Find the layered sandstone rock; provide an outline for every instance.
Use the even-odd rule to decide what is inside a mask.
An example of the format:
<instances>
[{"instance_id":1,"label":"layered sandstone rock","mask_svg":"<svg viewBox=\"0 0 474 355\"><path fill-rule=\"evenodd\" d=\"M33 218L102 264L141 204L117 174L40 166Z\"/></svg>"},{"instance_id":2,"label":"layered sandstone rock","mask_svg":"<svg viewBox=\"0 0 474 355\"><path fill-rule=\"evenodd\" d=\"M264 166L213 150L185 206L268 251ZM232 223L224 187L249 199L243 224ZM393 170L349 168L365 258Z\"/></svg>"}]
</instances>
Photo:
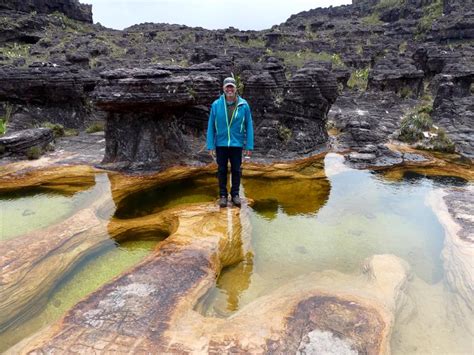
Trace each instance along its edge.
<instances>
[{"instance_id":1,"label":"layered sandstone rock","mask_svg":"<svg viewBox=\"0 0 474 355\"><path fill-rule=\"evenodd\" d=\"M77 0L26 0L22 1L8 0L3 0L0 4L0 10L12 10L26 12L30 12L35 11L48 14L58 11L63 13L70 18L81 21L92 23L92 5L82 4Z\"/></svg>"},{"instance_id":2,"label":"layered sandstone rock","mask_svg":"<svg viewBox=\"0 0 474 355\"><path fill-rule=\"evenodd\" d=\"M29 121L30 125L47 121L61 124L67 127L73 127L77 128L84 127L90 119L90 111L87 107L87 95L94 89L95 79L91 77L85 72L60 67L48 66L46 67L35 67L19 69L6 68L0 69L0 79L2 83L0 90L0 101L8 102L18 108L12 116L10 126L15 127L17 119L21 121L18 126L25 126L25 121ZM28 119L14 116L20 114L28 116Z\"/></svg>"},{"instance_id":3,"label":"layered sandstone rock","mask_svg":"<svg viewBox=\"0 0 474 355\"><path fill-rule=\"evenodd\" d=\"M220 95L221 81L224 75L218 68L208 64L200 64L188 68L157 66L146 69L119 69L102 73L102 79L94 93L97 106L108 112L106 134L107 147L104 162L108 167L132 169L152 169L159 170L176 163L194 161L210 162L205 149L205 137L210 104ZM314 151L328 140L325 127L327 113L337 96L337 84L335 78L326 69L310 66L302 69L288 82L279 63L269 62L261 74L250 77L246 85L246 95L253 111L255 132L256 152L269 158L287 158Z\"/></svg>"}]
</instances>

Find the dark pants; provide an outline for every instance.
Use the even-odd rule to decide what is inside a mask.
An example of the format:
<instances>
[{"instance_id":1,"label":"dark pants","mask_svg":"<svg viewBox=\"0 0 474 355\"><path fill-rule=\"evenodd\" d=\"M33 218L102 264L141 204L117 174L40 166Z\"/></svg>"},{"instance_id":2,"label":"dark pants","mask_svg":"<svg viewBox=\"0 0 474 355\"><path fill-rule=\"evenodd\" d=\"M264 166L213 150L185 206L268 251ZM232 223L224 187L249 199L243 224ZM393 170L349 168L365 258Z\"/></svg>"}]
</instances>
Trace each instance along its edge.
<instances>
[{"instance_id":1,"label":"dark pants","mask_svg":"<svg viewBox=\"0 0 474 355\"><path fill-rule=\"evenodd\" d=\"M227 189L228 161L230 161L231 167L231 197L239 195L239 191L241 175L242 152L242 148L238 147L216 147L216 158L218 166L219 194L221 196L228 196Z\"/></svg>"}]
</instances>

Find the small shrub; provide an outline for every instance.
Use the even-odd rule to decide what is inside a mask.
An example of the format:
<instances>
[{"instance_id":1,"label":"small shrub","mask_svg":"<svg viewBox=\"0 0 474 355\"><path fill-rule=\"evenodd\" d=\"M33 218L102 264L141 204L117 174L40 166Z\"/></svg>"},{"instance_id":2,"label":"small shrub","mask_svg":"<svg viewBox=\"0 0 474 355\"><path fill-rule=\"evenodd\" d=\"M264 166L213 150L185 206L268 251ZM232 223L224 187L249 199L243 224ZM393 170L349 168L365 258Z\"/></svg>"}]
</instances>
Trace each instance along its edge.
<instances>
[{"instance_id":1,"label":"small shrub","mask_svg":"<svg viewBox=\"0 0 474 355\"><path fill-rule=\"evenodd\" d=\"M411 113L403 118L401 123L399 139L404 142L413 143L423 138L423 132L430 130L433 124L431 118L428 114L424 113Z\"/></svg>"},{"instance_id":2,"label":"small shrub","mask_svg":"<svg viewBox=\"0 0 474 355\"><path fill-rule=\"evenodd\" d=\"M405 3L405 0L382 0L375 6L375 10L378 11L384 11L396 8L398 7L398 8L402 7Z\"/></svg>"},{"instance_id":3,"label":"small shrub","mask_svg":"<svg viewBox=\"0 0 474 355\"><path fill-rule=\"evenodd\" d=\"M423 8L423 17L419 20L417 28L417 33L420 34L428 32L431 29L433 21L442 16L443 12L443 0L435 0L434 2L427 6Z\"/></svg>"},{"instance_id":4,"label":"small shrub","mask_svg":"<svg viewBox=\"0 0 474 355\"><path fill-rule=\"evenodd\" d=\"M0 135L2 135L6 133L7 127L7 123L4 119L0 119Z\"/></svg>"},{"instance_id":5,"label":"small shrub","mask_svg":"<svg viewBox=\"0 0 474 355\"><path fill-rule=\"evenodd\" d=\"M406 52L408 44L407 41L402 41L404 42L400 43L399 48L399 54L402 54Z\"/></svg>"},{"instance_id":6,"label":"small shrub","mask_svg":"<svg viewBox=\"0 0 474 355\"><path fill-rule=\"evenodd\" d=\"M242 79L240 75L236 75L234 78L236 82L237 88L237 92L240 94L242 94L244 90L245 87Z\"/></svg>"},{"instance_id":7,"label":"small shrub","mask_svg":"<svg viewBox=\"0 0 474 355\"><path fill-rule=\"evenodd\" d=\"M383 21L380 20L379 15L377 12L373 12L370 16L364 17L361 19L362 23L366 24L367 25L378 25L383 24Z\"/></svg>"},{"instance_id":8,"label":"small shrub","mask_svg":"<svg viewBox=\"0 0 474 355\"><path fill-rule=\"evenodd\" d=\"M404 86L400 91L400 97L404 99L412 96L413 94L413 90L412 92L411 88Z\"/></svg>"},{"instance_id":9,"label":"small shrub","mask_svg":"<svg viewBox=\"0 0 474 355\"><path fill-rule=\"evenodd\" d=\"M347 83L347 86L351 89L359 90L361 91L365 91L367 87L369 73L369 69L368 67L364 69L359 69L352 72L350 77Z\"/></svg>"},{"instance_id":10,"label":"small shrub","mask_svg":"<svg viewBox=\"0 0 474 355\"><path fill-rule=\"evenodd\" d=\"M12 114L13 110L13 105L7 103L5 104L4 105L5 112L4 116L0 116L0 135L1 135L5 134L7 130L7 126Z\"/></svg>"},{"instance_id":11,"label":"small shrub","mask_svg":"<svg viewBox=\"0 0 474 355\"><path fill-rule=\"evenodd\" d=\"M432 149L436 151L444 152L449 153L454 153L455 151L455 146L454 144L443 129L438 129L437 134L437 135L431 138L429 142L430 145L432 145Z\"/></svg>"},{"instance_id":12,"label":"small shrub","mask_svg":"<svg viewBox=\"0 0 474 355\"><path fill-rule=\"evenodd\" d=\"M293 66L297 68L301 68L305 63L313 61L322 61L331 62L334 67L346 67L340 55L336 53L330 54L332 53L322 52L316 53L308 49L295 52L281 51L276 52L275 55L283 59L286 65Z\"/></svg>"},{"instance_id":13,"label":"small shrub","mask_svg":"<svg viewBox=\"0 0 474 355\"><path fill-rule=\"evenodd\" d=\"M62 137L65 135L65 131L63 126L60 124L55 124L50 122L46 122L42 124L42 127L48 128L52 130L55 138Z\"/></svg>"},{"instance_id":14,"label":"small shrub","mask_svg":"<svg viewBox=\"0 0 474 355\"><path fill-rule=\"evenodd\" d=\"M64 136L67 137L73 136L77 136L79 133L77 129L70 128L66 128L64 132Z\"/></svg>"},{"instance_id":15,"label":"small shrub","mask_svg":"<svg viewBox=\"0 0 474 355\"><path fill-rule=\"evenodd\" d=\"M292 132L289 128L282 124L281 123L278 127L278 135L281 140L286 143L287 142L291 139L292 135Z\"/></svg>"},{"instance_id":16,"label":"small shrub","mask_svg":"<svg viewBox=\"0 0 474 355\"><path fill-rule=\"evenodd\" d=\"M86 130L87 133L92 133L104 131L104 123L102 122L95 122L91 124Z\"/></svg>"},{"instance_id":17,"label":"small shrub","mask_svg":"<svg viewBox=\"0 0 474 355\"><path fill-rule=\"evenodd\" d=\"M26 155L29 160L33 160L37 159L41 156L42 152L42 150L40 147L36 146L33 146L27 149L29 150L26 151Z\"/></svg>"}]
</instances>

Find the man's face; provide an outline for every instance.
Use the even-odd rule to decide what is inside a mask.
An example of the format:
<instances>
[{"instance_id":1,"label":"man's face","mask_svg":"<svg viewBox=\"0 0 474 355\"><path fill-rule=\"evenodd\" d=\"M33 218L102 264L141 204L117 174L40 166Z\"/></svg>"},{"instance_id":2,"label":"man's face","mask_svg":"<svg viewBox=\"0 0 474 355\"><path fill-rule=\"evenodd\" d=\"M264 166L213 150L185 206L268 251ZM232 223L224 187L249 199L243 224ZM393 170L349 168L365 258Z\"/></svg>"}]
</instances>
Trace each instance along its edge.
<instances>
[{"instance_id":1,"label":"man's face","mask_svg":"<svg viewBox=\"0 0 474 355\"><path fill-rule=\"evenodd\" d=\"M232 85L228 85L224 87L224 92L226 96L230 98L234 98L236 94L236 88Z\"/></svg>"}]
</instances>

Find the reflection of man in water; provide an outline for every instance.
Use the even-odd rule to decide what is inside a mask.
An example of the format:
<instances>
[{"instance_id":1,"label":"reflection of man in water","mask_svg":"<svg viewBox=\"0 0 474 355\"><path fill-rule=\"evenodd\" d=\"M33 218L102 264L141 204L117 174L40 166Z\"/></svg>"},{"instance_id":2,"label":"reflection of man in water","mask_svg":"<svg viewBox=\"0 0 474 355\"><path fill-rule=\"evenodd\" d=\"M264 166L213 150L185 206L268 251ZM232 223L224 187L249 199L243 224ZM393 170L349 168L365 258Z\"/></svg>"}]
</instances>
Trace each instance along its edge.
<instances>
[{"instance_id":1,"label":"reflection of man in water","mask_svg":"<svg viewBox=\"0 0 474 355\"><path fill-rule=\"evenodd\" d=\"M219 202L220 207L226 207L228 198L227 185L228 163L230 160L231 168L231 198L234 205L240 207L241 203L239 192L241 174L242 152L245 145L245 155L250 156L253 149L253 125L251 112L247 101L237 95L236 83L234 78L229 77L224 80L223 84L224 94L212 103L208 124L207 137L207 148L212 154L216 153L216 158L218 166L219 194L220 197Z\"/></svg>"}]
</instances>

